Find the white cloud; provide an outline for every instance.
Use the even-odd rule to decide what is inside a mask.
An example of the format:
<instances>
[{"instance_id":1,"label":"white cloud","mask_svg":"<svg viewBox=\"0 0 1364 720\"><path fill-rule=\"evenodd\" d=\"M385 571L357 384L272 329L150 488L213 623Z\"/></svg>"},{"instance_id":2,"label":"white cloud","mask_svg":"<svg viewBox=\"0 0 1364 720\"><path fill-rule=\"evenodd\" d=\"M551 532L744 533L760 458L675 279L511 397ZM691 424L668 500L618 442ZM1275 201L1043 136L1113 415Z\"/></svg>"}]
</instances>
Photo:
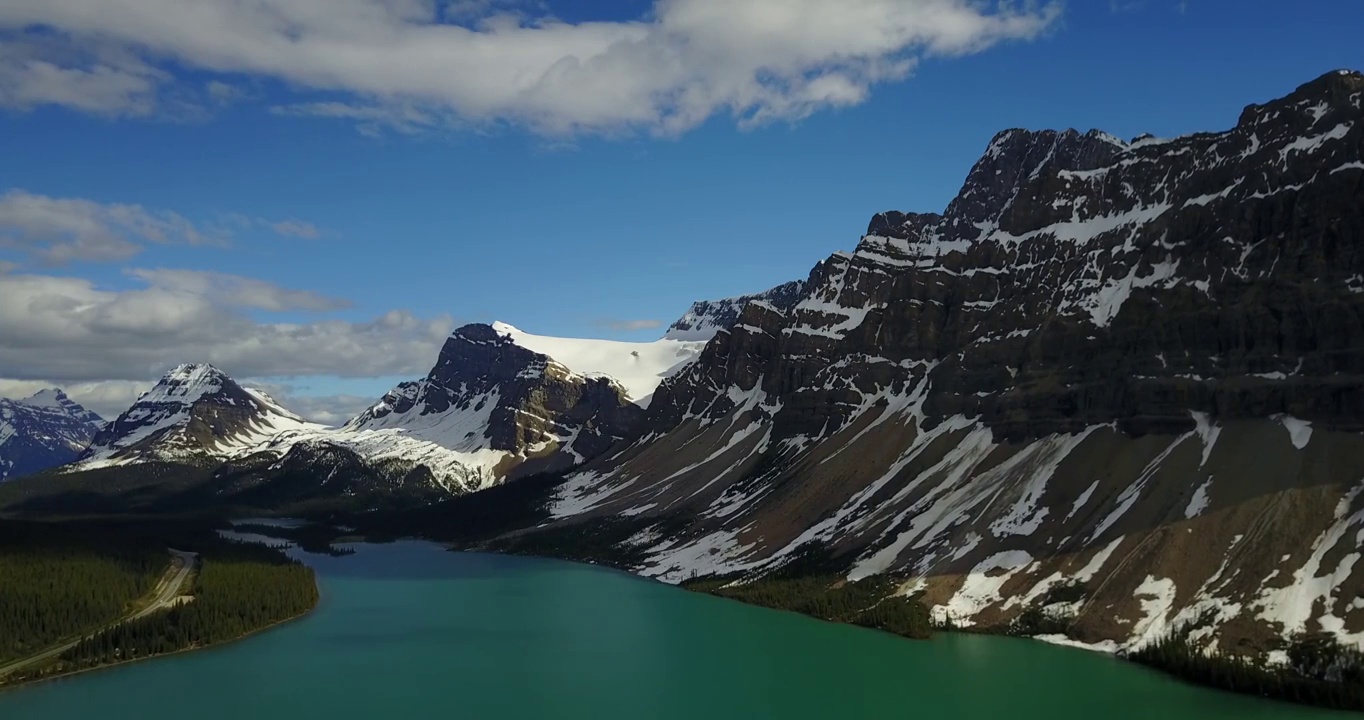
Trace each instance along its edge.
<instances>
[{"instance_id":1,"label":"white cloud","mask_svg":"<svg viewBox=\"0 0 1364 720\"><path fill-rule=\"evenodd\" d=\"M317 239L321 233L315 225L295 219L288 219L281 221L270 223L270 228L277 234L287 237L294 237L306 239Z\"/></svg>"},{"instance_id":2,"label":"white cloud","mask_svg":"<svg viewBox=\"0 0 1364 720\"><path fill-rule=\"evenodd\" d=\"M431 366L454 324L450 317L420 318L404 310L393 310L368 321L322 320L306 323L271 323L254 321L224 303L224 295L240 305L281 309L317 301L304 293L279 289L271 300L251 301L236 294L251 283L228 276L150 275L162 284L118 292L101 289L86 279L10 273L0 279L0 377L18 380L41 380L64 383L116 380L149 381L179 362L211 362L235 378L328 375L350 378L424 374Z\"/></svg>"},{"instance_id":3,"label":"white cloud","mask_svg":"<svg viewBox=\"0 0 1364 720\"><path fill-rule=\"evenodd\" d=\"M146 244L227 245L231 237L230 227L240 230L267 229L281 236L314 240L323 234L316 225L293 218L275 221L232 213L223 215L219 224L209 226L197 225L176 212L148 209L136 204L102 203L80 198L59 198L31 193L21 189L12 189L0 195L0 249L19 250L46 264L58 265L75 260L91 262L113 262L126 260L140 253Z\"/></svg>"},{"instance_id":4,"label":"white cloud","mask_svg":"<svg viewBox=\"0 0 1364 720\"><path fill-rule=\"evenodd\" d=\"M315 292L289 289L265 281L217 272L176 269L157 268L153 269L127 269L124 274L143 280L156 289L203 298L225 306L280 312L295 310L326 311L348 308L352 304L344 299L325 296Z\"/></svg>"},{"instance_id":5,"label":"white cloud","mask_svg":"<svg viewBox=\"0 0 1364 720\"><path fill-rule=\"evenodd\" d=\"M0 37L0 107L23 111L43 105L61 105L89 113L107 116L148 116L155 110L158 84L169 79L169 75L150 66L128 51L100 43L62 44L50 39L33 40L28 38L6 41Z\"/></svg>"},{"instance_id":6,"label":"white cloud","mask_svg":"<svg viewBox=\"0 0 1364 720\"><path fill-rule=\"evenodd\" d=\"M206 83L204 87L205 92L212 103L219 106L225 106L238 102L248 97L246 90L232 84L216 80L212 80Z\"/></svg>"},{"instance_id":7,"label":"white cloud","mask_svg":"<svg viewBox=\"0 0 1364 720\"><path fill-rule=\"evenodd\" d=\"M202 230L180 215L167 211L152 211L132 204L101 204L85 199L49 197L15 189L0 195L0 247L23 251L48 264L60 264L73 260L100 261L120 261L136 255L145 243L202 245L223 243L227 239L219 232Z\"/></svg>"},{"instance_id":8,"label":"white cloud","mask_svg":"<svg viewBox=\"0 0 1364 720\"><path fill-rule=\"evenodd\" d=\"M642 130L661 133L681 133L718 114L728 114L744 125L804 117L821 109L862 103L877 84L906 78L922 55L951 56L978 52L1004 41L1034 39L1051 27L1060 12L1060 3L954 0L657 0L649 14L635 20L567 23L507 2L462 1L443 12L435 0L257 0L251 3L204 0L8 0L0 5L0 29L23 38L28 27L49 27L72 45L95 41L138 50L142 58L160 68L179 66L273 78L300 89L341 94L325 101L287 105L281 112L351 118L375 126L419 128L429 121L517 122L545 134ZM59 90L65 81L28 79L26 97L83 109L81 98ZM26 55L5 59L5 72L26 67ZM93 60L54 67L89 71ZM124 69L142 80L170 81ZM119 97L144 96L129 87Z\"/></svg>"}]
</instances>

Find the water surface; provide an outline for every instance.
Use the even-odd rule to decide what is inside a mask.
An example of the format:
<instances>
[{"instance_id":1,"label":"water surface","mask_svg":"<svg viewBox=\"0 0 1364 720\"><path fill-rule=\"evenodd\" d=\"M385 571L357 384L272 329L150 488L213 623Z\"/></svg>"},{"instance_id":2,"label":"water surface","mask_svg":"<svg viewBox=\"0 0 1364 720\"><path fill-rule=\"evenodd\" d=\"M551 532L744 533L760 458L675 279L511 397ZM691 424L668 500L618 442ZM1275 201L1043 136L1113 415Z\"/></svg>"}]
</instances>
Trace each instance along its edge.
<instances>
[{"instance_id":1,"label":"water surface","mask_svg":"<svg viewBox=\"0 0 1364 720\"><path fill-rule=\"evenodd\" d=\"M959 635L918 642L695 594L603 569L539 559L452 553L421 542L358 546L356 556L305 556L319 572L323 603L307 618L222 648L175 656L0 693L0 719L217 720L540 718L794 718L1067 719L1142 720L1347 718L1352 717L1197 688L1102 655L1023 640Z\"/></svg>"}]
</instances>

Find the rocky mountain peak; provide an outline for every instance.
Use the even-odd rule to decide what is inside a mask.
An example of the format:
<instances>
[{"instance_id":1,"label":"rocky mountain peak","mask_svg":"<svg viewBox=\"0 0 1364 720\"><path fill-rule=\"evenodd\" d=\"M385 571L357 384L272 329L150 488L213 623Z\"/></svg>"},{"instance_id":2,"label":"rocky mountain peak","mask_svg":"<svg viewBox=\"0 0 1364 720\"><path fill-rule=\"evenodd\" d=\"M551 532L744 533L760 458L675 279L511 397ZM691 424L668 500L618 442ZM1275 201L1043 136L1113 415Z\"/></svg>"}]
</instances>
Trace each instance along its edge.
<instances>
[{"instance_id":1,"label":"rocky mountain peak","mask_svg":"<svg viewBox=\"0 0 1364 720\"><path fill-rule=\"evenodd\" d=\"M1323 115L1330 110L1359 110L1361 94L1364 90L1364 73L1355 70L1341 69L1329 72L1301 85L1290 94L1263 104L1249 104L1243 111L1236 125L1241 128L1253 128L1262 124L1285 120L1291 123L1294 117L1306 114L1313 123L1323 119Z\"/></svg>"},{"instance_id":2,"label":"rocky mountain peak","mask_svg":"<svg viewBox=\"0 0 1364 720\"><path fill-rule=\"evenodd\" d=\"M686 313L669 327L664 338L682 341L703 342L710 340L717 332L731 328L737 323L744 308L751 303L761 301L782 309L788 309L796 304L804 294L805 281L791 281L762 292L722 299L695 302Z\"/></svg>"},{"instance_id":3,"label":"rocky mountain peak","mask_svg":"<svg viewBox=\"0 0 1364 720\"><path fill-rule=\"evenodd\" d=\"M0 482L65 464L78 457L101 427L104 420L71 399L59 389L46 389L22 400L0 399Z\"/></svg>"},{"instance_id":4,"label":"rocky mountain peak","mask_svg":"<svg viewBox=\"0 0 1364 720\"><path fill-rule=\"evenodd\" d=\"M60 389L56 388L49 388L40 391L18 402L31 407L48 409L65 414L84 423L97 426L104 421L98 414L88 410L73 400Z\"/></svg>"},{"instance_id":5,"label":"rocky mountain peak","mask_svg":"<svg viewBox=\"0 0 1364 720\"><path fill-rule=\"evenodd\" d=\"M219 457L250 445L280 431L312 426L264 394L244 387L211 364L187 363L175 366L165 374L126 411L97 434L75 469L151 460L196 461Z\"/></svg>"},{"instance_id":6,"label":"rocky mountain peak","mask_svg":"<svg viewBox=\"0 0 1364 720\"><path fill-rule=\"evenodd\" d=\"M954 224L965 227L998 223L1001 213L1014 204L1019 193L1028 183L1062 171L1081 171L1094 170L1107 164L1119 153L1129 148L1127 143L1109 134L1096 130L1081 133L1073 129L1032 131L1023 129L1009 129L995 135L983 155L971 169L961 191L944 213Z\"/></svg>"}]
</instances>

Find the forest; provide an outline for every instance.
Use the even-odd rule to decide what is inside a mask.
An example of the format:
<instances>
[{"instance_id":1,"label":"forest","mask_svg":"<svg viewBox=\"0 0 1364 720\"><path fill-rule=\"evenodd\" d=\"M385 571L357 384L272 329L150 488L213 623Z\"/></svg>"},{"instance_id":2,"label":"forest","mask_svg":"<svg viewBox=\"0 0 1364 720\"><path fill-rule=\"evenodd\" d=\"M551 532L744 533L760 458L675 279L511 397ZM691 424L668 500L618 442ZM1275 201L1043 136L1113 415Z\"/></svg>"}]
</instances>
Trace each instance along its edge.
<instances>
[{"instance_id":1,"label":"forest","mask_svg":"<svg viewBox=\"0 0 1364 720\"><path fill-rule=\"evenodd\" d=\"M1125 654L1126 658L1192 682L1231 691L1342 710L1364 710L1364 652L1341 645L1335 637L1325 633L1297 634L1286 643L1287 665L1271 665L1218 651L1209 652L1189 641L1190 627L1182 627L1156 642Z\"/></svg>"},{"instance_id":2,"label":"forest","mask_svg":"<svg viewBox=\"0 0 1364 720\"><path fill-rule=\"evenodd\" d=\"M244 543L219 545L201 554L201 566L189 601L169 610L116 626L85 640L61 655L64 670L76 670L88 667L143 658L233 640L304 614L317 605L318 593L311 569L268 547Z\"/></svg>"},{"instance_id":3,"label":"forest","mask_svg":"<svg viewBox=\"0 0 1364 720\"><path fill-rule=\"evenodd\" d=\"M6 580L0 587L0 635L7 659L17 659L72 640L80 640L53 659L5 677L1 682L12 683L49 677L233 640L307 613L319 601L313 570L291 559L279 549L221 538L212 527L170 523L23 523L0 521L0 572ZM177 606L134 620L117 622L135 611L170 565L169 547L198 553L198 562L188 589Z\"/></svg>"},{"instance_id":4,"label":"forest","mask_svg":"<svg viewBox=\"0 0 1364 720\"><path fill-rule=\"evenodd\" d=\"M835 558L824 546L812 543L797 549L787 564L759 578L738 580L738 576L714 576L695 578L683 582L681 587L764 607L795 612L826 620L877 629L913 639L928 639L934 629L927 608L917 598L896 594L902 579L889 575L877 575L855 581L845 580L846 559Z\"/></svg>"},{"instance_id":5,"label":"forest","mask_svg":"<svg viewBox=\"0 0 1364 720\"><path fill-rule=\"evenodd\" d=\"M137 599L147 595L169 564L169 554L164 546L148 538L126 536L112 542L109 535L70 526L35 523L0 522L0 633L0 664L36 652L61 640L89 632L123 616Z\"/></svg>"}]
</instances>

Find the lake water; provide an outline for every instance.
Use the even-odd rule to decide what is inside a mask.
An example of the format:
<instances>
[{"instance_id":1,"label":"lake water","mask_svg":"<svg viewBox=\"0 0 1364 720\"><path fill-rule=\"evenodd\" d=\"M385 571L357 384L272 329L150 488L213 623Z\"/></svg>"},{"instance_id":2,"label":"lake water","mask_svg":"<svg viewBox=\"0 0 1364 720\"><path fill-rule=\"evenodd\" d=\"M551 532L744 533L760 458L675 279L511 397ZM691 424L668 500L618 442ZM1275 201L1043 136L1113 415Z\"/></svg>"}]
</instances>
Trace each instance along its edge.
<instances>
[{"instance_id":1,"label":"lake water","mask_svg":"<svg viewBox=\"0 0 1364 720\"><path fill-rule=\"evenodd\" d=\"M184 720L554 718L743 718L847 718L1176 720L1351 717L1192 687L1106 656L1024 640L952 634L921 643L682 591L608 570L539 559L451 553L421 542L357 546L358 554L339 558L305 556L319 572L324 601L311 616L238 643L0 693L0 718L7 720Z\"/></svg>"}]
</instances>

